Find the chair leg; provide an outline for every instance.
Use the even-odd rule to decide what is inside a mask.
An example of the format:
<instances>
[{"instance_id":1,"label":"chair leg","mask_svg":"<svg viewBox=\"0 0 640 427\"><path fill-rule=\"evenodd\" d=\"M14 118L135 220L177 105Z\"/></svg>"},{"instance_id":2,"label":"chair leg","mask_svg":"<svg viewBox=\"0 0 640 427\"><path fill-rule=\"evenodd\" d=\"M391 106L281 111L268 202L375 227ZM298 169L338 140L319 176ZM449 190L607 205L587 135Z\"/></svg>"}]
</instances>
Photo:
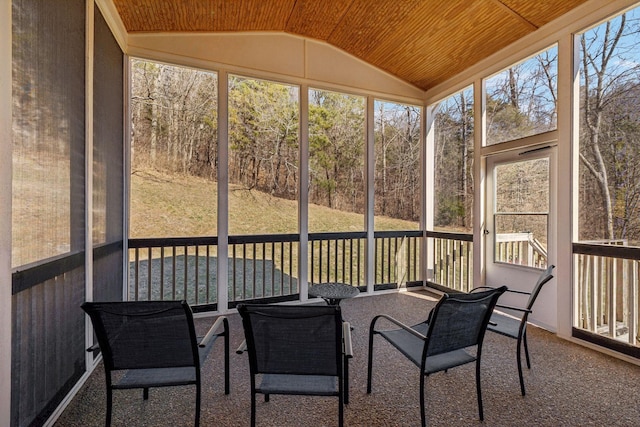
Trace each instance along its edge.
<instances>
[{"instance_id":1,"label":"chair leg","mask_svg":"<svg viewBox=\"0 0 640 427\"><path fill-rule=\"evenodd\" d=\"M269 402L270 400L269 394L265 394L264 396L264 400L265 402Z\"/></svg>"},{"instance_id":2,"label":"chair leg","mask_svg":"<svg viewBox=\"0 0 640 427\"><path fill-rule=\"evenodd\" d=\"M195 422L195 427L199 427L200 416L201 406L201 385L199 381L196 384L196 401Z\"/></svg>"},{"instance_id":3,"label":"chair leg","mask_svg":"<svg viewBox=\"0 0 640 427\"><path fill-rule=\"evenodd\" d=\"M519 337L517 343L517 364L520 384L521 392L522 396L525 396L525 389L523 377L521 355L522 339L523 338Z\"/></svg>"},{"instance_id":4,"label":"chair leg","mask_svg":"<svg viewBox=\"0 0 640 427\"><path fill-rule=\"evenodd\" d=\"M144 400L148 400L149 396L149 388L143 388L143 398Z\"/></svg>"},{"instance_id":5,"label":"chair leg","mask_svg":"<svg viewBox=\"0 0 640 427\"><path fill-rule=\"evenodd\" d=\"M251 397L251 427L255 427L256 423L256 396L255 392L252 392Z\"/></svg>"},{"instance_id":6,"label":"chair leg","mask_svg":"<svg viewBox=\"0 0 640 427\"><path fill-rule=\"evenodd\" d=\"M420 403L421 421L421 425L422 427L426 427L426 419L425 396L425 379L426 375L424 373L420 372Z\"/></svg>"},{"instance_id":7,"label":"chair leg","mask_svg":"<svg viewBox=\"0 0 640 427\"><path fill-rule=\"evenodd\" d=\"M525 352L526 360L528 369L531 369L530 358L528 350L528 342L527 338L526 329L525 330L523 333L523 341Z\"/></svg>"},{"instance_id":8,"label":"chair leg","mask_svg":"<svg viewBox=\"0 0 640 427\"><path fill-rule=\"evenodd\" d=\"M345 357L343 359L344 363L343 370L343 383L344 391L343 389L344 399L344 404L349 404L349 364L348 359L349 358Z\"/></svg>"},{"instance_id":9,"label":"chair leg","mask_svg":"<svg viewBox=\"0 0 640 427\"><path fill-rule=\"evenodd\" d=\"M111 387L107 386L107 402L106 415L106 419L105 423L106 427L110 427L111 425L112 413L112 391Z\"/></svg>"},{"instance_id":10,"label":"chair leg","mask_svg":"<svg viewBox=\"0 0 640 427\"><path fill-rule=\"evenodd\" d=\"M344 399L345 396L344 391L344 389L342 395L339 396L339 427L343 427L344 411L344 402L345 404Z\"/></svg>"},{"instance_id":11,"label":"chair leg","mask_svg":"<svg viewBox=\"0 0 640 427\"><path fill-rule=\"evenodd\" d=\"M480 421L483 421L483 413L482 394L481 390L480 369L480 358L478 357L476 361L476 385L478 405L479 413L479 417Z\"/></svg>"},{"instance_id":12,"label":"chair leg","mask_svg":"<svg viewBox=\"0 0 640 427\"><path fill-rule=\"evenodd\" d=\"M230 346L229 342L228 321L224 319L225 324L224 341L224 353L225 351L224 360L224 370L225 392L226 395L230 394L230 385L229 362L230 364L229 357L229 346Z\"/></svg>"},{"instance_id":13,"label":"chair leg","mask_svg":"<svg viewBox=\"0 0 640 427\"><path fill-rule=\"evenodd\" d=\"M367 393L370 394L372 390L372 373L373 351L373 324L369 334L369 348L368 353L367 384Z\"/></svg>"}]
</instances>

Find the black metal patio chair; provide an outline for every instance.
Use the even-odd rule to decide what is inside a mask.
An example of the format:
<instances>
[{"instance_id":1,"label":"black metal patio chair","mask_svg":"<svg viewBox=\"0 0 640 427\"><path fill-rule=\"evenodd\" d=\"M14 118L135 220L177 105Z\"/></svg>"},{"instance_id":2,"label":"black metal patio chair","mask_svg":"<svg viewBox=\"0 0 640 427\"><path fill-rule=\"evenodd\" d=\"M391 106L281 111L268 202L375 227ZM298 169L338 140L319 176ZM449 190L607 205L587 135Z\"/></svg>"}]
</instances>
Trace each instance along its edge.
<instances>
[{"instance_id":1,"label":"black metal patio chair","mask_svg":"<svg viewBox=\"0 0 640 427\"><path fill-rule=\"evenodd\" d=\"M539 276L536 283L531 292L524 291L508 288L507 293L518 295L524 295L528 296L526 304L520 306L496 304L496 309L505 310L508 315L496 312L492 314L489 324L487 328L491 331L517 340L517 347L516 354L521 393L525 397L525 389L521 358L521 350L523 346L528 370L531 368L526 330L529 314L532 313L533 306L543 286L553 278L552 271L556 266L550 264ZM472 293L492 288L487 286L475 288L471 291Z\"/></svg>"},{"instance_id":2,"label":"black metal patio chair","mask_svg":"<svg viewBox=\"0 0 640 427\"><path fill-rule=\"evenodd\" d=\"M225 394L229 394L229 330L227 317L220 316L202 339L197 339L191 310L186 301L140 301L138 302L85 302L81 307L90 316L98 343L86 351L101 350L105 372L107 397L106 422L107 427L111 424L112 408L112 391L116 389L143 389L143 398L148 400L149 388L159 387L196 385L196 397L195 425L199 426L201 400L201 366L218 337L224 337L224 358Z\"/></svg>"},{"instance_id":3,"label":"black metal patio chair","mask_svg":"<svg viewBox=\"0 0 640 427\"><path fill-rule=\"evenodd\" d=\"M263 394L267 403L271 394L323 396L333 396L338 397L339 426L343 426L344 404L348 402L347 394L348 384L348 360L352 355L350 326L348 322L343 322L339 306L305 306L250 304L240 304L236 307L242 318L246 341L238 352L247 351L249 359L251 396L251 427L256 426L256 394Z\"/></svg>"},{"instance_id":4,"label":"black metal patio chair","mask_svg":"<svg viewBox=\"0 0 640 427\"><path fill-rule=\"evenodd\" d=\"M426 427L425 402L425 377L431 374L474 362L476 362L476 387L479 415L480 420L483 420L483 412L480 375L482 344L488 321L499 297L506 290L507 286L483 292L464 294L444 294L430 313L427 320L412 326L408 326L385 314L375 316L370 324L368 363L367 394L372 392L373 339L375 335L380 335L397 349L420 369L420 401L421 425ZM375 329L380 319L390 322L395 329L389 330Z\"/></svg>"}]
</instances>

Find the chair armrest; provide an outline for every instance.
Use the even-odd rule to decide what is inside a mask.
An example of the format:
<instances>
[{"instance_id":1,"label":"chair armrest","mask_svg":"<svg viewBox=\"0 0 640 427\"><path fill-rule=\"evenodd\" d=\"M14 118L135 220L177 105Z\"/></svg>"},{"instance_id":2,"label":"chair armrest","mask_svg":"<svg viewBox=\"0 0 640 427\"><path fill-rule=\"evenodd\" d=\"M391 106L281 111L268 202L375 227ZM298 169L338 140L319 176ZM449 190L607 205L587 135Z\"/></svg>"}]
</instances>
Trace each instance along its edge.
<instances>
[{"instance_id":1,"label":"chair armrest","mask_svg":"<svg viewBox=\"0 0 640 427\"><path fill-rule=\"evenodd\" d=\"M95 343L90 347L86 349L86 352L93 352L101 349L98 343Z\"/></svg>"},{"instance_id":2,"label":"chair armrest","mask_svg":"<svg viewBox=\"0 0 640 427\"><path fill-rule=\"evenodd\" d=\"M202 347L206 347L211 339L215 336L225 335L226 337L228 334L228 322L226 316L219 316L216 320L202 340L200 341L199 346ZM218 332L221 326L223 327L223 332Z\"/></svg>"},{"instance_id":3,"label":"chair armrest","mask_svg":"<svg viewBox=\"0 0 640 427\"><path fill-rule=\"evenodd\" d=\"M531 292L519 290L513 289L507 289L506 292L508 292L518 294L527 295L531 295Z\"/></svg>"},{"instance_id":4,"label":"chair armrest","mask_svg":"<svg viewBox=\"0 0 640 427\"><path fill-rule=\"evenodd\" d=\"M344 353L345 357L352 358L353 354L351 334L351 328L349 322L343 322L343 341Z\"/></svg>"},{"instance_id":5,"label":"chair armrest","mask_svg":"<svg viewBox=\"0 0 640 427\"><path fill-rule=\"evenodd\" d=\"M236 353L239 354L240 354L244 353L247 349L247 347L246 340L243 340L239 347L236 349Z\"/></svg>"},{"instance_id":6,"label":"chair armrest","mask_svg":"<svg viewBox=\"0 0 640 427\"><path fill-rule=\"evenodd\" d=\"M517 294L530 295L531 295L531 293L526 291L518 290L508 288L504 291ZM472 289L469 293L473 293L474 291L486 289L496 289L495 287L485 286L480 286L482 287L477 287Z\"/></svg>"},{"instance_id":7,"label":"chair armrest","mask_svg":"<svg viewBox=\"0 0 640 427\"><path fill-rule=\"evenodd\" d=\"M472 289L469 293L472 293L479 290L492 289L497 289L494 287L486 286L482 286L480 287L476 287Z\"/></svg>"},{"instance_id":8,"label":"chair armrest","mask_svg":"<svg viewBox=\"0 0 640 427\"><path fill-rule=\"evenodd\" d=\"M403 329L422 340L426 340L426 336L418 332L409 326L387 315L382 314L374 317L371 324L372 330L375 323L379 318L383 318Z\"/></svg>"},{"instance_id":9,"label":"chair armrest","mask_svg":"<svg viewBox=\"0 0 640 427\"><path fill-rule=\"evenodd\" d=\"M531 309L527 309L525 308L512 306L502 305L496 304L495 308L500 308L512 310L521 312L526 313L531 313L532 311Z\"/></svg>"}]
</instances>

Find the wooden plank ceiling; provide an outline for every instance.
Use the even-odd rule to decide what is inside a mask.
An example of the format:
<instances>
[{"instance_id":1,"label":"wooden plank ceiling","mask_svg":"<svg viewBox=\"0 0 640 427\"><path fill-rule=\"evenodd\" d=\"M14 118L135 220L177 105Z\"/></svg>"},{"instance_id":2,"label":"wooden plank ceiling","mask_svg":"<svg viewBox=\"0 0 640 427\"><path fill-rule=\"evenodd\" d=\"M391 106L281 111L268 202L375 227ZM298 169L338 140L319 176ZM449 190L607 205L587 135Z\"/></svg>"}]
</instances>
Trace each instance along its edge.
<instances>
[{"instance_id":1,"label":"wooden plank ceiling","mask_svg":"<svg viewBox=\"0 0 640 427\"><path fill-rule=\"evenodd\" d=\"M472 65L578 6L588 0L252 0L113 0L123 22L128 32L221 32L244 31L281 31L324 41L425 90L446 80Z\"/></svg>"}]
</instances>

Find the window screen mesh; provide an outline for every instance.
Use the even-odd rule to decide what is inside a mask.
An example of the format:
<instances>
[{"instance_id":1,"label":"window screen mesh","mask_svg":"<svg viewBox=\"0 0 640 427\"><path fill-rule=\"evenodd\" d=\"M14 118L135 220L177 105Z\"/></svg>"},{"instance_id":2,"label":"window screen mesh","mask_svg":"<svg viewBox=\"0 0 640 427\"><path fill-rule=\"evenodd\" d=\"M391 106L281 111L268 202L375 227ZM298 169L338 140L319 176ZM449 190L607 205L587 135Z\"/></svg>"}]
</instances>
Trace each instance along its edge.
<instances>
[{"instance_id":1,"label":"window screen mesh","mask_svg":"<svg viewBox=\"0 0 640 427\"><path fill-rule=\"evenodd\" d=\"M84 243L84 205L85 73L84 2L80 0L49 0L40 2L28 1L13 1L12 17L13 33L13 190L12 212L13 220L12 265L16 267L73 251L82 250Z\"/></svg>"}]
</instances>

